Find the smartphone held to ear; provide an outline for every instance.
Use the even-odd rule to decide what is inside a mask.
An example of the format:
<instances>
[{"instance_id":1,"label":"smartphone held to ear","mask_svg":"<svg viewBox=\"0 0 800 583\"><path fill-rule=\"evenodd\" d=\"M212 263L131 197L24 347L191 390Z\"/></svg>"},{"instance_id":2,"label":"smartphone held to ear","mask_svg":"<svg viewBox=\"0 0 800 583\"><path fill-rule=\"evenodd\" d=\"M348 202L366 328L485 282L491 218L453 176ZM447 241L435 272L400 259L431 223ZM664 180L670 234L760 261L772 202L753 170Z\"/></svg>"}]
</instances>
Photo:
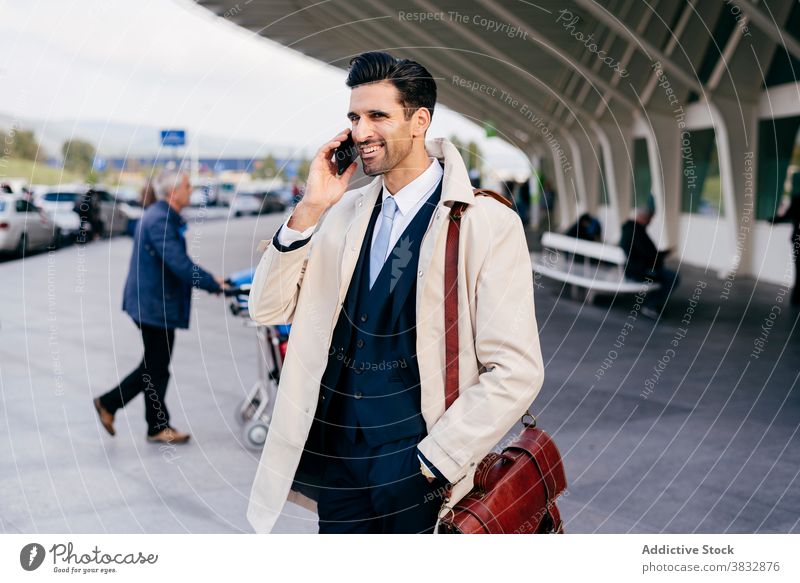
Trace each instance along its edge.
<instances>
[{"instance_id":1,"label":"smartphone held to ear","mask_svg":"<svg viewBox=\"0 0 800 583\"><path fill-rule=\"evenodd\" d=\"M358 156L358 150L352 138L352 134L348 134L347 139L338 146L334 151L334 158L337 168L337 174L341 176Z\"/></svg>"}]
</instances>

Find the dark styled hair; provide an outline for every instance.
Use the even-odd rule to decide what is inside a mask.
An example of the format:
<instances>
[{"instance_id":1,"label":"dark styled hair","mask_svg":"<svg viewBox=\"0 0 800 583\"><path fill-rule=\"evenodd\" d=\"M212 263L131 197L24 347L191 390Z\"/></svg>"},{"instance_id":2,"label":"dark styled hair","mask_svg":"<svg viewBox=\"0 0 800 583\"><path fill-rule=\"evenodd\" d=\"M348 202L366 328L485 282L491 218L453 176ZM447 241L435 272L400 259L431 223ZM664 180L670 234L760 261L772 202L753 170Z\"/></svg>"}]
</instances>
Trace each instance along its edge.
<instances>
[{"instance_id":1,"label":"dark styled hair","mask_svg":"<svg viewBox=\"0 0 800 583\"><path fill-rule=\"evenodd\" d=\"M428 109L432 117L436 100L437 91L435 82L428 70L417 62L406 59L398 59L387 52L365 52L350 60L350 67L346 85L351 88L368 83L386 80L391 82L397 89L400 94L400 101L405 109L405 119L409 119L415 110L423 107Z\"/></svg>"}]
</instances>

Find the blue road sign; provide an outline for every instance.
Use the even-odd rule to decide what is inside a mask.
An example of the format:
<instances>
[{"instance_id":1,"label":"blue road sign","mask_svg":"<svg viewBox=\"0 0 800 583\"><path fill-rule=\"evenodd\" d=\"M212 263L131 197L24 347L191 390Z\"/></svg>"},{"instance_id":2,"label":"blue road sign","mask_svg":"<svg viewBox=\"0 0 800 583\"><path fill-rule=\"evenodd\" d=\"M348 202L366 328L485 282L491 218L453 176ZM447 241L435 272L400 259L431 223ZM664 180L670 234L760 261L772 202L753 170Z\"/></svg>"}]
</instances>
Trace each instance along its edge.
<instances>
[{"instance_id":1,"label":"blue road sign","mask_svg":"<svg viewBox=\"0 0 800 583\"><path fill-rule=\"evenodd\" d=\"M185 130L170 129L168 130L162 130L160 133L162 146L184 146L185 142L186 134Z\"/></svg>"},{"instance_id":2,"label":"blue road sign","mask_svg":"<svg viewBox=\"0 0 800 583\"><path fill-rule=\"evenodd\" d=\"M292 178L298 175L298 171L299 163L294 160L289 160L284 164L283 169L283 173L286 178Z\"/></svg>"}]
</instances>

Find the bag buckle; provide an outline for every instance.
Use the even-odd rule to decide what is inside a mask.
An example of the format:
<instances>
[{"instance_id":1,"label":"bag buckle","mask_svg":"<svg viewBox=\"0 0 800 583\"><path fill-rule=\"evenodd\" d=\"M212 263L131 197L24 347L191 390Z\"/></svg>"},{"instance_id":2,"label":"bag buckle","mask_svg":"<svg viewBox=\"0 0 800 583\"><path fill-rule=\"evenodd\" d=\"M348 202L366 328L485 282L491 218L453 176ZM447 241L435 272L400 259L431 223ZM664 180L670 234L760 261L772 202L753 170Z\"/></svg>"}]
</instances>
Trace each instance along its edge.
<instances>
[{"instance_id":1,"label":"bag buckle","mask_svg":"<svg viewBox=\"0 0 800 583\"><path fill-rule=\"evenodd\" d=\"M521 422L525 427L536 428L536 418L530 411L526 411L526 413L521 417ZM526 418L530 418L531 422L526 422Z\"/></svg>"}]
</instances>

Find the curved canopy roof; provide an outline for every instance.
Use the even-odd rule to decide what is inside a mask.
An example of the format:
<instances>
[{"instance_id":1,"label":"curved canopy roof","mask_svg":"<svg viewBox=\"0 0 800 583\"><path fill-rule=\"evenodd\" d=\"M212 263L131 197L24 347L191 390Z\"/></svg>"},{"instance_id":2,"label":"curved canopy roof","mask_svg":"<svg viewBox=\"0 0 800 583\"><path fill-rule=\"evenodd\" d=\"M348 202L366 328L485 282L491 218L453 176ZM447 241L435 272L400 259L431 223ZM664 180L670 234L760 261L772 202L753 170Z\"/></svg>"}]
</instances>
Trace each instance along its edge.
<instances>
[{"instance_id":1,"label":"curved canopy roof","mask_svg":"<svg viewBox=\"0 0 800 583\"><path fill-rule=\"evenodd\" d=\"M684 103L716 94L754 102L764 85L763 78L777 50L792 62L800 58L797 3L790 0L751 3L746 0L548 0L522 1L477 0L473 2L417 0L196 0L221 17L311 57L346 69L352 56L368 50L382 50L423 63L437 79L439 101L479 123L494 125L498 134L525 151L534 152L545 127L568 131L598 120L627 126L635 112L669 111L673 102ZM738 61L734 56L743 37L765 69L761 72L743 72L753 83L731 82L742 77L737 65L752 67L752 58ZM667 83L675 101L662 98L652 98L658 83Z\"/></svg>"}]
</instances>

